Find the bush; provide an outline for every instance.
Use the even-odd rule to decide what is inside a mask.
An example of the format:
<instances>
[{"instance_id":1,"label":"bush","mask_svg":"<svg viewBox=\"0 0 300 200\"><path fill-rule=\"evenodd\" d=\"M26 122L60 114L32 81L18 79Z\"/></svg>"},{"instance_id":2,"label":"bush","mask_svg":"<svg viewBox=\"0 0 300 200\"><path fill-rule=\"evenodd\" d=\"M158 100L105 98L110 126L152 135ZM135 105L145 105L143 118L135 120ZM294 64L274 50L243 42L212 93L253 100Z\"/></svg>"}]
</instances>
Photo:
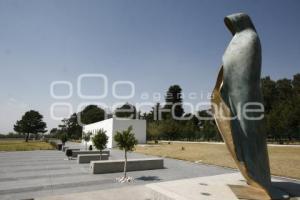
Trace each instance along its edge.
<instances>
[{"instance_id":1,"label":"bush","mask_svg":"<svg viewBox=\"0 0 300 200\"><path fill-rule=\"evenodd\" d=\"M66 156L69 157L67 158L72 157L72 150L71 149L67 149L66 152Z\"/></svg>"},{"instance_id":2,"label":"bush","mask_svg":"<svg viewBox=\"0 0 300 200\"><path fill-rule=\"evenodd\" d=\"M57 150L62 150L62 146L64 145L60 144L57 144Z\"/></svg>"}]
</instances>

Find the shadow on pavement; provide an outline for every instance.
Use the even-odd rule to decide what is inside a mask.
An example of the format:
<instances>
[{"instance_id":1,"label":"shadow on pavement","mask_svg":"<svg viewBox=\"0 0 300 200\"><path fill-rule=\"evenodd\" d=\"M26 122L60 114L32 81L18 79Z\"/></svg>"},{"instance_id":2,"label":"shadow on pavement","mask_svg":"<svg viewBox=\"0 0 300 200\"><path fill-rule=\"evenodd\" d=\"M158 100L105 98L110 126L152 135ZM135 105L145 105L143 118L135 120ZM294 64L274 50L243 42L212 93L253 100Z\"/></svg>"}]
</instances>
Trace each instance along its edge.
<instances>
[{"instance_id":1,"label":"shadow on pavement","mask_svg":"<svg viewBox=\"0 0 300 200\"><path fill-rule=\"evenodd\" d=\"M272 182L272 184L273 186L282 190L289 193L292 197L300 197L300 184L292 182Z\"/></svg>"},{"instance_id":2,"label":"shadow on pavement","mask_svg":"<svg viewBox=\"0 0 300 200\"><path fill-rule=\"evenodd\" d=\"M143 176L136 178L136 180L149 181L160 181L161 179L159 177L155 176Z\"/></svg>"}]
</instances>

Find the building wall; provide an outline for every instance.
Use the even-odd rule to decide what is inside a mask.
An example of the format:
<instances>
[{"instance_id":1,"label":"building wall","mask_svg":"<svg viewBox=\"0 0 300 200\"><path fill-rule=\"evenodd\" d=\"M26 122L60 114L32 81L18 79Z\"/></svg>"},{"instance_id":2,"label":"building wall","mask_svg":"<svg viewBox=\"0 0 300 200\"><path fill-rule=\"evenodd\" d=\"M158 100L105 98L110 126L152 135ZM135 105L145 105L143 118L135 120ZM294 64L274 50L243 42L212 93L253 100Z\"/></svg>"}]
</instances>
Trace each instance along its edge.
<instances>
[{"instance_id":1,"label":"building wall","mask_svg":"<svg viewBox=\"0 0 300 200\"><path fill-rule=\"evenodd\" d=\"M138 144L145 144L146 142L146 120L142 120L124 119L114 119L113 124L113 136L116 132L117 131L121 131L126 130L131 124L133 128L132 132L136 135L135 136L138 141ZM112 144L113 147L117 146L116 145L116 143L113 139Z\"/></svg>"},{"instance_id":2,"label":"building wall","mask_svg":"<svg viewBox=\"0 0 300 200\"><path fill-rule=\"evenodd\" d=\"M83 128L83 132L85 133L90 132L92 133L91 138L101 129L105 130L108 137L109 137L107 145L108 148L111 148L112 146L112 141L113 123L113 118L109 119L98 122L91 124L85 125ZM89 145L87 146L93 145L92 142L92 140L89 140L91 141L87 143ZM85 141L82 142L85 144Z\"/></svg>"},{"instance_id":3,"label":"building wall","mask_svg":"<svg viewBox=\"0 0 300 200\"><path fill-rule=\"evenodd\" d=\"M101 129L105 130L107 135L109 138L107 146L109 148L116 147L116 143L113 139L113 135L115 135L116 131L122 131L126 129L131 125L133 128L133 132L138 141L139 144L143 144L146 143L146 122L147 121L143 120L119 119L112 118L110 119L104 120L102 121L87 125L83 127L83 134L88 132L92 132L92 134L91 138ZM87 144L88 146L93 144L91 140ZM85 141L83 139L82 143L85 145Z\"/></svg>"}]
</instances>

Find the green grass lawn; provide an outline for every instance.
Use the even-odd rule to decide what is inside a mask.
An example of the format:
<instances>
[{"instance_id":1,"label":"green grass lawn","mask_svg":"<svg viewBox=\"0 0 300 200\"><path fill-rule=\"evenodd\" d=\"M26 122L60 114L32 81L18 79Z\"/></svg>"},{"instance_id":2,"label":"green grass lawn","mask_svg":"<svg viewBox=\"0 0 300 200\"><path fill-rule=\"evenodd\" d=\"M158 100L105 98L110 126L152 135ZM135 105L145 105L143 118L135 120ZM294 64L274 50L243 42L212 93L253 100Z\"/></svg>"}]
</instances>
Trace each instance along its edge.
<instances>
[{"instance_id":1,"label":"green grass lawn","mask_svg":"<svg viewBox=\"0 0 300 200\"><path fill-rule=\"evenodd\" d=\"M31 141L25 142L24 140L18 139L0 139L0 151L22 151L41 150L50 150L54 148L48 143L41 141Z\"/></svg>"}]
</instances>

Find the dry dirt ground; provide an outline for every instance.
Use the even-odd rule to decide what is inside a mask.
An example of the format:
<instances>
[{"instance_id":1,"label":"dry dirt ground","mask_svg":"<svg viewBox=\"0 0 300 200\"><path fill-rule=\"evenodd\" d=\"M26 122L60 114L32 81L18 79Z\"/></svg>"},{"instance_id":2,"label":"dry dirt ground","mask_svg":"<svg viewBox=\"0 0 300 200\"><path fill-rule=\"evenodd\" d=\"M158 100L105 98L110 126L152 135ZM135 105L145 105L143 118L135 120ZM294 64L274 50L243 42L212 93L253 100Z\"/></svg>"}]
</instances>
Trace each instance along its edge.
<instances>
[{"instance_id":1,"label":"dry dirt ground","mask_svg":"<svg viewBox=\"0 0 300 200\"><path fill-rule=\"evenodd\" d=\"M40 141L30 141L26 142L22 139L0 139L0 151L22 151L41 150L49 150L54 148L48 143Z\"/></svg>"},{"instance_id":2,"label":"dry dirt ground","mask_svg":"<svg viewBox=\"0 0 300 200\"><path fill-rule=\"evenodd\" d=\"M170 144L166 143L143 145L137 146L135 151L141 153L152 155L160 156L195 162L205 163L233 168L236 168L235 164L224 144L195 143L174 142ZM272 174L282 176L300 179L300 147L290 146L269 146L268 148L269 152L271 171Z\"/></svg>"}]
</instances>

